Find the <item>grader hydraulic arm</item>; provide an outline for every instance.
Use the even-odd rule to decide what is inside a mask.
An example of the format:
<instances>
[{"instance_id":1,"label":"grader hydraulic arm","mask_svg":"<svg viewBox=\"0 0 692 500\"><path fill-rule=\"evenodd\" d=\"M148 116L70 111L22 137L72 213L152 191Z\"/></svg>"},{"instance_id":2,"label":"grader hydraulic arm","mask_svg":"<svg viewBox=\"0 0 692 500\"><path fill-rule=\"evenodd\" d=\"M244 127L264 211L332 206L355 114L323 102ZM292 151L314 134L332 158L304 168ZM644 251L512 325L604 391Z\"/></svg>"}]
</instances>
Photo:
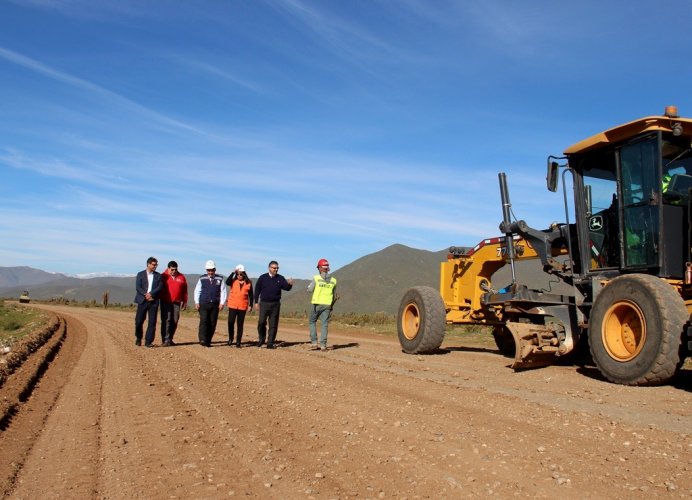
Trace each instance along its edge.
<instances>
[{"instance_id":1,"label":"grader hydraulic arm","mask_svg":"<svg viewBox=\"0 0 692 500\"><path fill-rule=\"evenodd\" d=\"M491 279L494 273L507 264L506 253L506 237L497 237L484 240L467 252L462 254L455 248L451 248L447 261L441 263L440 274L440 291L447 311L446 320L451 323L496 324L501 321L498 307L486 307L482 299L484 295L499 292L493 288ZM523 238L513 238L513 246L517 259L538 259L538 254Z\"/></svg>"}]
</instances>

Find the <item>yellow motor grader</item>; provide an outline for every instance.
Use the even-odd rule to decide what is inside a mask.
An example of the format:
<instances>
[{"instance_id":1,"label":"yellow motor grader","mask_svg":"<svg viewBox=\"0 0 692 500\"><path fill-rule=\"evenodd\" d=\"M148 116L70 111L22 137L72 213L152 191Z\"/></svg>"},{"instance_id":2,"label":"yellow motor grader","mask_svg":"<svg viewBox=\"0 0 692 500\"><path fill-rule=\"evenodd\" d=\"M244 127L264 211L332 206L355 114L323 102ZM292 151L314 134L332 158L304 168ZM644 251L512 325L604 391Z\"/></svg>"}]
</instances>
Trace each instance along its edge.
<instances>
[{"instance_id":1,"label":"yellow motor grader","mask_svg":"<svg viewBox=\"0 0 692 500\"><path fill-rule=\"evenodd\" d=\"M690 324L692 301L692 119L679 117L675 106L668 106L662 116L648 116L607 130L570 146L561 157L548 156L547 189L556 192L561 171L566 220L543 230L533 229L524 220L513 220L505 173L499 173L503 218L499 228L502 236L484 240L468 251L451 246L447 260L440 265L440 291L427 287L414 287L405 292L398 311L398 337L406 353L431 353L442 345L446 324L477 324L490 326L499 352L514 356L513 369L545 366L574 351L581 338L588 340L591 357L602 375L612 382L630 385L655 385L670 382L692 351L692 330ZM517 277L516 267L522 260L537 259L547 279L560 282L560 290L530 288ZM493 283L493 274L507 264L511 268L511 283ZM567 184L571 185L573 196L569 197Z\"/></svg>"}]
</instances>

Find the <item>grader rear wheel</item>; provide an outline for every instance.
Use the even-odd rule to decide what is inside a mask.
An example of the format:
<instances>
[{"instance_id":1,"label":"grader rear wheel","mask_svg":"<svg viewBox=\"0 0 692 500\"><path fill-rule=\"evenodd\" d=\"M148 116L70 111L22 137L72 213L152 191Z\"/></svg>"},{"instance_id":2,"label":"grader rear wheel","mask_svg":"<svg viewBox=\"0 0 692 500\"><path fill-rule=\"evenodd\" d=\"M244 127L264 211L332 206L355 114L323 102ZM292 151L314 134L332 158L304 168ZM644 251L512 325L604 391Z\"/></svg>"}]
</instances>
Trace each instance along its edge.
<instances>
[{"instance_id":1,"label":"grader rear wheel","mask_svg":"<svg viewBox=\"0 0 692 500\"><path fill-rule=\"evenodd\" d=\"M649 275L634 274L619 277L611 281L597 297L590 319L588 336L591 355L600 372L610 381L628 385L656 385L666 383L675 376L684 359L681 355L682 334L688 315L684 302L674 288L659 278Z\"/></svg>"},{"instance_id":2,"label":"grader rear wheel","mask_svg":"<svg viewBox=\"0 0 692 500\"><path fill-rule=\"evenodd\" d=\"M443 340L446 321L444 303L437 290L430 287L415 287L406 291L401 301L397 318L398 338L403 349L406 353L415 354L432 352L439 348Z\"/></svg>"}]
</instances>

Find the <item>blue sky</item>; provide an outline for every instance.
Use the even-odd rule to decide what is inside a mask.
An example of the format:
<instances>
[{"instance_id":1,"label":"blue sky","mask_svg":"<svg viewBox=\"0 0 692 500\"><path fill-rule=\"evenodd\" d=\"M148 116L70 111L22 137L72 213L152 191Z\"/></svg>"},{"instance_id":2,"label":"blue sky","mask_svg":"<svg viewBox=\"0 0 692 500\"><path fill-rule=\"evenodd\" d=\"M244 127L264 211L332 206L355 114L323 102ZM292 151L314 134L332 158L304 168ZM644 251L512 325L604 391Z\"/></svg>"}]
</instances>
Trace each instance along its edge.
<instances>
[{"instance_id":1,"label":"blue sky","mask_svg":"<svg viewBox=\"0 0 692 500\"><path fill-rule=\"evenodd\" d=\"M497 173L507 172L514 213L538 229L563 218L562 195L545 191L545 158L596 132L642 116L661 114L665 105L676 104L684 117L692 114L692 1L556 1L288 0L161 1L138 0L4 0L0 6L0 266L26 266L71 274L100 272L133 273L144 268L147 256L154 255L164 264L174 258L186 274L202 273L205 260L212 257L223 274L242 262L253 277L265 271L269 259L278 259L285 277L309 278L319 257L329 258L333 270L395 243L436 251L455 245L474 245L482 238L497 235L501 217Z\"/></svg>"}]
</instances>

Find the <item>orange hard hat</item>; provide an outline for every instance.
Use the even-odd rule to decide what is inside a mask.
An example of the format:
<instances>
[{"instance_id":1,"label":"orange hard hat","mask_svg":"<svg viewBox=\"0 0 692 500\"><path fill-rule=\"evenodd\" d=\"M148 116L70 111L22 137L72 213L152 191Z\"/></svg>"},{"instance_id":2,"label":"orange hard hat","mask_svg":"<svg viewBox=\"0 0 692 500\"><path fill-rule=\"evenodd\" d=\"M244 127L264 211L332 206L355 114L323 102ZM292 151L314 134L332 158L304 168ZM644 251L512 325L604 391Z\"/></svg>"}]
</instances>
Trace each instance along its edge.
<instances>
[{"instance_id":1,"label":"orange hard hat","mask_svg":"<svg viewBox=\"0 0 692 500\"><path fill-rule=\"evenodd\" d=\"M329 262L326 260L328 259L320 259L317 264L317 268L325 266L325 267L329 267Z\"/></svg>"}]
</instances>

